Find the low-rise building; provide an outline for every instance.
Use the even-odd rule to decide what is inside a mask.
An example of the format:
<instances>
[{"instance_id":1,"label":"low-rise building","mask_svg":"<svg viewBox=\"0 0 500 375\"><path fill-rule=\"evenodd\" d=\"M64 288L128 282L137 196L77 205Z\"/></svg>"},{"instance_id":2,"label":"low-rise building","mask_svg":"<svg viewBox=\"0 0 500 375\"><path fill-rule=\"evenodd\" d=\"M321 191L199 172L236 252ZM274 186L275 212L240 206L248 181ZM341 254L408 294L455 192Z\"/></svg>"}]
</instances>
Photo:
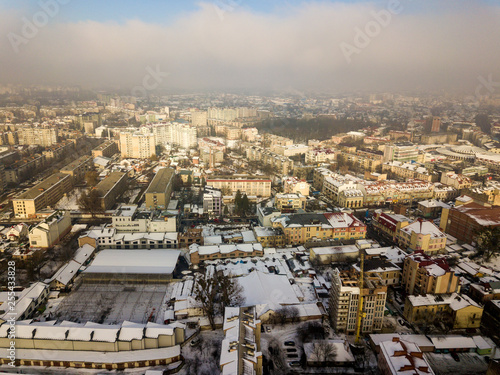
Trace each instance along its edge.
<instances>
[{"instance_id":1,"label":"low-rise building","mask_svg":"<svg viewBox=\"0 0 500 375\"><path fill-rule=\"evenodd\" d=\"M420 296L411 295L406 298L403 315L408 322L418 324L429 324L439 318L448 323L450 328L455 329L479 328L483 312L483 308L466 295L462 295L455 293L450 294L439 294L433 295L429 294Z\"/></svg>"},{"instance_id":2,"label":"low-rise building","mask_svg":"<svg viewBox=\"0 0 500 375\"><path fill-rule=\"evenodd\" d=\"M103 249L173 249L177 248L177 233L164 232L156 233L145 232L119 233L115 228L103 226L101 227L94 227L82 234L79 238L79 247L88 244L100 250Z\"/></svg>"},{"instance_id":3,"label":"low-rise building","mask_svg":"<svg viewBox=\"0 0 500 375\"><path fill-rule=\"evenodd\" d=\"M398 236L399 245L405 248L409 248L415 251L421 250L427 254L435 254L443 252L445 251L447 236L432 222L421 219L417 219L416 221L400 229Z\"/></svg>"},{"instance_id":4,"label":"low-rise building","mask_svg":"<svg viewBox=\"0 0 500 375\"><path fill-rule=\"evenodd\" d=\"M117 229L118 232L150 232L154 233L161 232L176 232L177 216L171 214L167 211L153 210L140 211L136 205L121 205L120 207L112 217L112 226Z\"/></svg>"},{"instance_id":5,"label":"low-rise building","mask_svg":"<svg viewBox=\"0 0 500 375\"><path fill-rule=\"evenodd\" d=\"M68 211L56 211L34 227L30 229L29 236L30 246L38 248L51 248L61 240L71 229L71 219Z\"/></svg>"},{"instance_id":6,"label":"low-rise building","mask_svg":"<svg viewBox=\"0 0 500 375\"><path fill-rule=\"evenodd\" d=\"M198 264L203 261L207 260L222 259L233 258L252 257L263 256L264 252L261 243L244 243L242 244L230 244L208 245L203 245L193 244L189 246L189 254L191 263Z\"/></svg>"},{"instance_id":7,"label":"low-rise building","mask_svg":"<svg viewBox=\"0 0 500 375\"><path fill-rule=\"evenodd\" d=\"M221 210L223 209L222 194L220 190L206 186L203 195L203 210L204 214L208 214L210 217L221 216L223 211Z\"/></svg>"},{"instance_id":8,"label":"low-rise building","mask_svg":"<svg viewBox=\"0 0 500 375\"><path fill-rule=\"evenodd\" d=\"M285 245L284 234L279 228L265 227L258 226L253 228L254 233L257 241L261 244L263 248L274 247L282 247Z\"/></svg>"},{"instance_id":9,"label":"low-rise building","mask_svg":"<svg viewBox=\"0 0 500 375\"><path fill-rule=\"evenodd\" d=\"M276 228L281 228L285 236L286 245L299 245L314 240L324 240L330 238L337 240L343 240L364 239L366 235L366 225L359 220L354 215L345 213L322 213L318 214L307 213L303 214L298 214L284 215L272 219L272 226Z\"/></svg>"},{"instance_id":10,"label":"low-rise building","mask_svg":"<svg viewBox=\"0 0 500 375\"><path fill-rule=\"evenodd\" d=\"M414 375L433 375L434 372L418 346L414 343L394 337L391 341L385 341L380 343L380 352L378 356L378 366L382 374L383 375L400 375L406 373Z\"/></svg>"},{"instance_id":11,"label":"low-rise building","mask_svg":"<svg viewBox=\"0 0 500 375\"><path fill-rule=\"evenodd\" d=\"M304 210L306 206L306 197L299 193L297 194L287 193L289 194L275 194L275 204L276 208L282 212L289 212L287 213L295 212L300 209Z\"/></svg>"},{"instance_id":12,"label":"low-rise building","mask_svg":"<svg viewBox=\"0 0 500 375\"><path fill-rule=\"evenodd\" d=\"M400 230L409 224L410 219L404 215L383 213L383 212L379 210L374 212L372 218L372 224L375 230L379 232L392 239L392 241L396 241Z\"/></svg>"}]
</instances>

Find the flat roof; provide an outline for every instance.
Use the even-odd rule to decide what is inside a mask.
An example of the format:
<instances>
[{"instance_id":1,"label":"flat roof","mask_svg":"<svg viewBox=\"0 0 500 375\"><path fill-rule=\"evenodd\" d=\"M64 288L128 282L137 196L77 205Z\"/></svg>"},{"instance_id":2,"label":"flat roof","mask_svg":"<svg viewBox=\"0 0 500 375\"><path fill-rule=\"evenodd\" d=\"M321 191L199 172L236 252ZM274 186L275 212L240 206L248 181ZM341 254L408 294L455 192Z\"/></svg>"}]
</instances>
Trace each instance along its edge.
<instances>
[{"instance_id":1,"label":"flat roof","mask_svg":"<svg viewBox=\"0 0 500 375\"><path fill-rule=\"evenodd\" d=\"M112 172L96 186L96 188L101 194L101 195L105 196L125 174L126 173L118 172Z\"/></svg>"},{"instance_id":2,"label":"flat roof","mask_svg":"<svg viewBox=\"0 0 500 375\"><path fill-rule=\"evenodd\" d=\"M16 198L14 199L34 199L47 190L58 183L62 180L72 178L67 174L57 172L59 173L55 173L44 180Z\"/></svg>"},{"instance_id":3,"label":"flat roof","mask_svg":"<svg viewBox=\"0 0 500 375\"><path fill-rule=\"evenodd\" d=\"M174 174L174 170L171 168L163 168L159 169L155 176L146 190L146 194L164 193L166 189Z\"/></svg>"},{"instance_id":4,"label":"flat roof","mask_svg":"<svg viewBox=\"0 0 500 375\"><path fill-rule=\"evenodd\" d=\"M60 170L63 171L71 171L75 169L86 162L87 162L92 160L92 156L86 155L83 156L75 160L67 165Z\"/></svg>"},{"instance_id":5,"label":"flat roof","mask_svg":"<svg viewBox=\"0 0 500 375\"><path fill-rule=\"evenodd\" d=\"M180 254L179 250L162 249L146 250L103 250L98 253L92 263L84 272L85 273L144 274L171 274L174 270Z\"/></svg>"}]
</instances>

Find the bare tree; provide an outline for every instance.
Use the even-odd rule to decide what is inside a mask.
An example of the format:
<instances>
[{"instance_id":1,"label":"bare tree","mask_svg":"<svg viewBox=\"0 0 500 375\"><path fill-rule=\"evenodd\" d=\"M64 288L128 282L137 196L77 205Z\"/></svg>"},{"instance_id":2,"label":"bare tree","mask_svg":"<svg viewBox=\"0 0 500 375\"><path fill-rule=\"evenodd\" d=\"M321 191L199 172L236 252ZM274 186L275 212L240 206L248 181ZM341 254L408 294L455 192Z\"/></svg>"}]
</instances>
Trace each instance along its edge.
<instances>
[{"instance_id":1,"label":"bare tree","mask_svg":"<svg viewBox=\"0 0 500 375\"><path fill-rule=\"evenodd\" d=\"M202 277L197 278L194 289L194 296L195 300L199 303L201 308L208 319L212 330L215 330L216 326L215 327L216 304L215 300L217 293L215 278L211 277Z\"/></svg>"},{"instance_id":2,"label":"bare tree","mask_svg":"<svg viewBox=\"0 0 500 375\"><path fill-rule=\"evenodd\" d=\"M312 357L315 361L320 362L333 362L337 354L337 350L335 346L331 343L325 340L326 341L319 341L314 343L313 346Z\"/></svg>"},{"instance_id":3,"label":"bare tree","mask_svg":"<svg viewBox=\"0 0 500 375\"><path fill-rule=\"evenodd\" d=\"M295 306L290 306L288 309L290 321L293 323L298 322L300 319L300 313L297 307Z\"/></svg>"},{"instance_id":4,"label":"bare tree","mask_svg":"<svg viewBox=\"0 0 500 375\"><path fill-rule=\"evenodd\" d=\"M217 275L217 286L220 292L221 311L227 306L241 306L245 302L245 298L243 292L243 288L239 283L237 279L232 277L231 274L226 275L225 276L221 270Z\"/></svg>"},{"instance_id":5,"label":"bare tree","mask_svg":"<svg viewBox=\"0 0 500 375\"><path fill-rule=\"evenodd\" d=\"M99 192L95 189L93 189L88 192L83 192L80 196L77 201L79 207L82 211L90 213L93 219L99 213L105 212L101 204L101 199Z\"/></svg>"}]
</instances>

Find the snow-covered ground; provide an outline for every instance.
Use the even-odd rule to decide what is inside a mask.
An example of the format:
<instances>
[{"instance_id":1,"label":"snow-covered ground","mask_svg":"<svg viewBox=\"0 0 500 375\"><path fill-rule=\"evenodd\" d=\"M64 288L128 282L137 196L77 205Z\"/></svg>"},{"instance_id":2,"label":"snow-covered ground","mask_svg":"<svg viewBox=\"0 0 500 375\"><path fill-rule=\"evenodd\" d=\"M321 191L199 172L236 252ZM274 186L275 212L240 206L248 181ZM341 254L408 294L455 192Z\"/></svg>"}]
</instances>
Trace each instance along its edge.
<instances>
[{"instance_id":1,"label":"snow-covered ground","mask_svg":"<svg viewBox=\"0 0 500 375\"><path fill-rule=\"evenodd\" d=\"M56 209L73 210L77 210L79 209L77 201L81 194L86 189L82 188L75 188L68 194L62 198L56 203L55 207Z\"/></svg>"}]
</instances>

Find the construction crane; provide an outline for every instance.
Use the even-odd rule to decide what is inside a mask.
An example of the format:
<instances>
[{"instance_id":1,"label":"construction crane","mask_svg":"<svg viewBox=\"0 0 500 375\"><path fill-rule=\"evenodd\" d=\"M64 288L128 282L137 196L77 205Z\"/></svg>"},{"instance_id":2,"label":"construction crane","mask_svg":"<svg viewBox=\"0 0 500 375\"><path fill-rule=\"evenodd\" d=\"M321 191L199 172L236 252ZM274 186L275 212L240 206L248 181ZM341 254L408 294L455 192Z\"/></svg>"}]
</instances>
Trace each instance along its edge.
<instances>
[{"instance_id":1,"label":"construction crane","mask_svg":"<svg viewBox=\"0 0 500 375\"><path fill-rule=\"evenodd\" d=\"M362 322L362 318L364 317L363 302L363 296L362 292L364 280L364 251L362 248L360 251L360 271L358 283L360 293L359 295L358 304L357 319L356 336L355 343L359 345Z\"/></svg>"}]
</instances>

